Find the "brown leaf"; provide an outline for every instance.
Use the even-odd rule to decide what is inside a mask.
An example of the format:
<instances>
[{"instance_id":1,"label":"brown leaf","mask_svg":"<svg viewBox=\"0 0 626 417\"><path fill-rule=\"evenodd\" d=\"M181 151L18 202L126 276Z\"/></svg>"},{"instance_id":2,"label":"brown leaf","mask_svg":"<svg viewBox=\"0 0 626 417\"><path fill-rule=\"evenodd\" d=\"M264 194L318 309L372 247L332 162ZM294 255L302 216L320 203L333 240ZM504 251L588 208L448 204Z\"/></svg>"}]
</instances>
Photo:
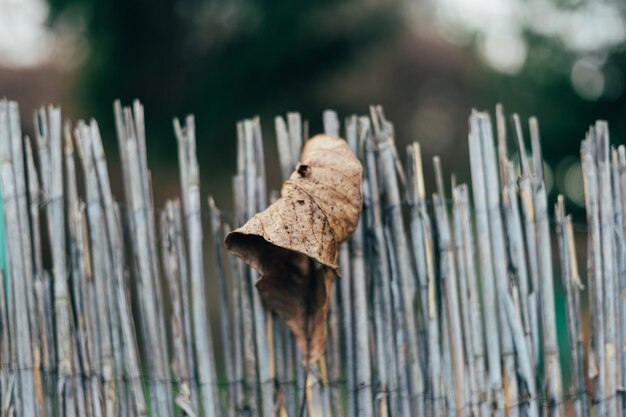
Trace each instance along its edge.
<instances>
[{"instance_id":1,"label":"brown leaf","mask_svg":"<svg viewBox=\"0 0 626 417\"><path fill-rule=\"evenodd\" d=\"M337 260L339 245L352 234L357 224L362 205L361 186L362 166L343 139L328 135L318 135L306 142L301 157L301 162L291 176L283 185L280 199L226 237L226 247L262 274L256 285L265 304L279 315L294 333L299 347L303 353L305 365L311 364L323 354L326 336L326 317L333 285L338 272Z\"/></svg>"}]
</instances>

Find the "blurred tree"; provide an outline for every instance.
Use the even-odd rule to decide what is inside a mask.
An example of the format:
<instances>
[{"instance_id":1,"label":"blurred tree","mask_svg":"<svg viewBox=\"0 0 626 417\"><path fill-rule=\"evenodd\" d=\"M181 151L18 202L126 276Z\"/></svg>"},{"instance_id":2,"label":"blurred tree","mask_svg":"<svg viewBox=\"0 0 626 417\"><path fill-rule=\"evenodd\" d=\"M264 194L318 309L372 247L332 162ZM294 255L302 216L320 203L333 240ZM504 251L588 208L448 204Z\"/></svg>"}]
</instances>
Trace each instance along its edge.
<instances>
[{"instance_id":1,"label":"blurred tree","mask_svg":"<svg viewBox=\"0 0 626 417\"><path fill-rule=\"evenodd\" d=\"M296 3L285 1L254 0L48 0L51 7L50 21L54 25L83 18L88 51L84 67L80 69L79 99L86 116L95 116L110 134L112 127L112 101L118 97L128 104L134 97L143 100L146 110L146 127L151 151L172 161L175 148L170 118L192 112L196 115L199 134L198 150L205 163L230 168L234 159L235 121L259 113L266 116L283 113L297 103L297 110L322 110L309 88L317 80L350 61L361 52L393 31L398 25L397 10L388 3L366 2L355 0L301 0Z\"/></svg>"}]
</instances>

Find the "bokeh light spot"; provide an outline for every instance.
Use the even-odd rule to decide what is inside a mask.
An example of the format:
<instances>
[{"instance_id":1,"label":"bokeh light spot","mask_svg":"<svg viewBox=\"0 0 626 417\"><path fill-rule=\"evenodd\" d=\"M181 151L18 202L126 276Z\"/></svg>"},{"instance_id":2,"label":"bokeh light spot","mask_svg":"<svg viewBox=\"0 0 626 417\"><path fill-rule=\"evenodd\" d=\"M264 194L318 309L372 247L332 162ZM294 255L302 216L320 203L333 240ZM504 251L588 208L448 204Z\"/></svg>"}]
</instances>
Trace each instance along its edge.
<instances>
[{"instance_id":1,"label":"bokeh light spot","mask_svg":"<svg viewBox=\"0 0 626 417\"><path fill-rule=\"evenodd\" d=\"M590 59L582 58L577 61L574 65L571 72L571 79L572 85L577 94L581 97L588 100L596 100L601 97L604 90L605 80L600 67L597 63Z\"/></svg>"}]
</instances>

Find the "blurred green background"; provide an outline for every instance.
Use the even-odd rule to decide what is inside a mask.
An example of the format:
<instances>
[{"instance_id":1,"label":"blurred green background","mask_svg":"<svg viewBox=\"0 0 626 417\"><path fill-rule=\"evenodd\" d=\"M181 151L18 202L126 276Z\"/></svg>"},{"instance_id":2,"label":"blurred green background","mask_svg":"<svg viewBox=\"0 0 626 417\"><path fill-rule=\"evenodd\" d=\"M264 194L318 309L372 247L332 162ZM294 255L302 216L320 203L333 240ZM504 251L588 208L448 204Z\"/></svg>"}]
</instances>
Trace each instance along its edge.
<instances>
[{"instance_id":1,"label":"blurred green background","mask_svg":"<svg viewBox=\"0 0 626 417\"><path fill-rule=\"evenodd\" d=\"M204 192L214 194L221 207L229 208L230 179L235 165L235 121L260 114L270 161L270 178L278 187L278 173L271 162L274 154L273 116L297 109L309 120L311 133L321 130L321 111L333 107L342 115L367 112L368 104L381 103L396 127L399 148L412 141L421 141L428 168L431 155L441 154L445 169L467 179L467 117L471 108L492 109L497 101L504 104L506 111L539 117L552 195L565 193L575 211L583 202L582 185L577 157L579 142L588 126L600 117L610 122L613 143L622 143L626 135L626 4L620 0L435 0L401 1L356 0L303 0L298 2L251 0L0 0L0 94L20 101L27 131L32 128L29 115L34 107L49 102L62 104L66 115L74 119L95 117L99 122L112 159L116 155L111 104L116 97L127 103L138 97L145 105L150 163L155 177L157 203L177 193L175 142L171 125L172 117L195 113ZM580 209L576 219L584 220Z\"/></svg>"}]
</instances>

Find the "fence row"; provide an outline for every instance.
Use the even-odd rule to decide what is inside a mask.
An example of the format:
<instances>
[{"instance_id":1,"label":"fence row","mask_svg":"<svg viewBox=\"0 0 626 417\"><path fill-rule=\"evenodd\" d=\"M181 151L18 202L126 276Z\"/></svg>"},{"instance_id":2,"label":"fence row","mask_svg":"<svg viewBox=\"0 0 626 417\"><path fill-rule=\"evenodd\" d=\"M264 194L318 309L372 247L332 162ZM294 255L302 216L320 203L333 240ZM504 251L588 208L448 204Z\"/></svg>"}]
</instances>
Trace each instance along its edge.
<instances>
[{"instance_id":1,"label":"fence row","mask_svg":"<svg viewBox=\"0 0 626 417\"><path fill-rule=\"evenodd\" d=\"M259 118L237 124L237 170L233 180L233 225L226 224L211 197L207 202L201 192L194 117L173 123L178 149L181 195L158 210L153 203L151 177L147 162L143 106L138 102L127 108L116 102L114 110L123 182L123 203L114 197L97 122L63 123L59 107L41 108L34 116L36 138L23 137L17 103L0 100L0 283L0 416L62 416L263 416L334 416L435 416L626 416L626 242L626 150L610 147L607 123L592 125L581 147L587 213L588 245L586 284L579 277L572 223L560 196L553 210L548 204L537 119L529 119L530 153L517 114L509 122L498 105L494 125L488 113L472 111L469 120L471 183L446 185L443 162L436 156L434 194L427 195L419 143L406 147L407 163L400 161L393 128L380 107L372 107L369 116L350 116L341 123L334 111L323 114L325 133L344 137L363 165L363 210L356 232L339 250L340 275L331 298L326 352L306 376L293 334L263 304L254 285L260 275L224 252L222 241L232 226L239 227L276 197L267 184L263 142ZM298 113L274 119L281 174L285 180L297 164L308 126ZM210 251L219 295L207 298L204 263ZM566 304L566 322L557 324L554 285L563 286ZM557 327L567 326L568 350L558 346ZM569 386L563 386L560 363L568 361L571 374ZM216 299L218 316L210 319L208 300ZM510 143L514 143L518 160L510 160ZM589 336L583 333L584 322L590 325Z\"/></svg>"}]
</instances>

